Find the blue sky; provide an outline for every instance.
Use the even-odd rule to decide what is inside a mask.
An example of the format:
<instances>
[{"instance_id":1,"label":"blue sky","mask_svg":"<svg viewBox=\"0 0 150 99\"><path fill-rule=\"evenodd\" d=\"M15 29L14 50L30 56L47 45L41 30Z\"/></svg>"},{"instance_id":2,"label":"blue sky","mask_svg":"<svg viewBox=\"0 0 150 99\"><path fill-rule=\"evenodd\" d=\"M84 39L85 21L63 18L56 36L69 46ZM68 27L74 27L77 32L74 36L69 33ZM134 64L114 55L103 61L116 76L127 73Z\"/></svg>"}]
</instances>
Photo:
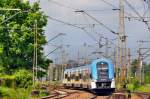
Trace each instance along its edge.
<instances>
[{"instance_id":1,"label":"blue sky","mask_svg":"<svg viewBox=\"0 0 150 99\"><path fill-rule=\"evenodd\" d=\"M78 13L74 13L75 9L79 9L87 11L87 13L99 20L113 30L117 32L118 32L119 26L119 15L118 11L115 11L111 10L113 7L103 2L103 0L40 0L40 5L42 9L41 10L45 12L46 15L56 18L65 22L71 23L74 24L98 24L94 26L92 25L86 25L87 27L87 31L97 40L100 38L98 37L104 35L102 36L112 39L116 38L117 36L113 34L109 31L100 25L84 14ZM63 49L64 51L65 49L65 53L69 53L65 56L68 56L67 59L77 59L78 55L77 53L79 52L80 57L88 56L91 53L95 51L100 51L105 52L105 48L101 49L98 49L98 44L88 36L85 32L78 28L73 27L54 21L49 19L48 21L48 25L45 27L45 31L47 40L51 39L53 37L59 33L63 33L67 34L64 36L60 36L51 42L54 45L70 45L69 47L64 46ZM137 41L140 40L149 40L150 38L150 33L144 23L140 21L132 19L131 20L125 19L125 32L128 37L127 40L127 47L132 49L131 50L134 59L137 55L138 44ZM147 7L148 6L140 1L142 0L130 0L129 2L134 6L137 11L142 15ZM62 60L56 60L62 56L61 55L62 50L57 50L52 54L48 56L49 58L54 59L58 62L62 62L60 61ZM45 48L45 55L54 49L56 48L50 44L48 44ZM133 15L133 16L137 16L126 4L125 9L125 11ZM118 7L118 0L105 0L108 2L117 7ZM144 44L146 45L141 45L144 47L150 47L150 44ZM109 55L113 49L113 46L112 49L109 49ZM92 10L101 10L99 11L90 11ZM149 16L148 12L145 16ZM117 42L113 41L111 41L115 43ZM84 26L82 25L77 25L80 26ZM93 47L88 47L88 46L92 46Z\"/></svg>"}]
</instances>

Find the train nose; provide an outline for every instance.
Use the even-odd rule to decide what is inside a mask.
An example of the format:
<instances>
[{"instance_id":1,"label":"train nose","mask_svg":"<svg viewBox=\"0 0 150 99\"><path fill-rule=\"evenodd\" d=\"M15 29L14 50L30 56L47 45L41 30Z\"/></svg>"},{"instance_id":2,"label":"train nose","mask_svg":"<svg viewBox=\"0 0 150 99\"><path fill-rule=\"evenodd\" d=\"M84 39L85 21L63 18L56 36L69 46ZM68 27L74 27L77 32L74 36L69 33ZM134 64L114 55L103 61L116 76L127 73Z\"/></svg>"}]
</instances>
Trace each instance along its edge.
<instances>
[{"instance_id":1,"label":"train nose","mask_svg":"<svg viewBox=\"0 0 150 99\"><path fill-rule=\"evenodd\" d=\"M111 88L115 88L115 81L116 80L112 79L111 86Z\"/></svg>"}]
</instances>

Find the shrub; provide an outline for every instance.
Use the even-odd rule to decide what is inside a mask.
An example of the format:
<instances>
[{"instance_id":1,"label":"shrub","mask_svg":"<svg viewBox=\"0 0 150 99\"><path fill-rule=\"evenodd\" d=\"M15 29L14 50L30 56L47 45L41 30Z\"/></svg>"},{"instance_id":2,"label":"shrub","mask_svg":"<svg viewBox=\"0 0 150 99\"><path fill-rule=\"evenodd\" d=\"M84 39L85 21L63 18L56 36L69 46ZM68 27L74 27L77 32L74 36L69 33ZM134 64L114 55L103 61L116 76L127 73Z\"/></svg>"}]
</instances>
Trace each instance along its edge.
<instances>
[{"instance_id":1,"label":"shrub","mask_svg":"<svg viewBox=\"0 0 150 99\"><path fill-rule=\"evenodd\" d=\"M40 89L42 84L41 82L36 81L35 83L35 87L36 89Z\"/></svg>"},{"instance_id":2,"label":"shrub","mask_svg":"<svg viewBox=\"0 0 150 99\"><path fill-rule=\"evenodd\" d=\"M6 75L2 74L4 75L0 75L0 83L1 81L0 85L3 86L10 87L14 87L15 83L15 77L12 75Z\"/></svg>"},{"instance_id":3,"label":"shrub","mask_svg":"<svg viewBox=\"0 0 150 99\"><path fill-rule=\"evenodd\" d=\"M128 84L128 89L133 91L137 89L138 87L139 89L139 81L135 78L134 77L131 84Z\"/></svg>"},{"instance_id":4,"label":"shrub","mask_svg":"<svg viewBox=\"0 0 150 99\"><path fill-rule=\"evenodd\" d=\"M137 89L139 86L139 81L136 79L134 79L133 82L133 90Z\"/></svg>"},{"instance_id":5,"label":"shrub","mask_svg":"<svg viewBox=\"0 0 150 99\"><path fill-rule=\"evenodd\" d=\"M17 87L21 87L21 88L25 87L26 88L32 84L32 72L25 70L20 70L16 71L14 75L15 77Z\"/></svg>"},{"instance_id":6,"label":"shrub","mask_svg":"<svg viewBox=\"0 0 150 99\"><path fill-rule=\"evenodd\" d=\"M23 88L18 88L16 89L4 87L0 87L0 99L32 99L30 94L31 92L31 88L30 87L25 89Z\"/></svg>"},{"instance_id":7,"label":"shrub","mask_svg":"<svg viewBox=\"0 0 150 99\"><path fill-rule=\"evenodd\" d=\"M0 87L0 97L9 97L10 99L11 95L11 94L15 94L15 91L12 89L5 87Z\"/></svg>"}]
</instances>

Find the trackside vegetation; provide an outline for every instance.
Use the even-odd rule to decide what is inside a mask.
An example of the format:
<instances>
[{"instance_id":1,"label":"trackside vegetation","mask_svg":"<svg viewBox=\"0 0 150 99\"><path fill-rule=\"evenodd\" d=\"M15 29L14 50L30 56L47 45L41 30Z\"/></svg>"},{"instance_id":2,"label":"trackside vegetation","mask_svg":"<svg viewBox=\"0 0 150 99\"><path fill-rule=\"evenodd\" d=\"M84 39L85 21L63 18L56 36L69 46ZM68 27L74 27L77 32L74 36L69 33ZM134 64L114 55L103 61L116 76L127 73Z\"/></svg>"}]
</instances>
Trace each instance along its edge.
<instances>
[{"instance_id":1,"label":"trackside vegetation","mask_svg":"<svg viewBox=\"0 0 150 99\"><path fill-rule=\"evenodd\" d=\"M32 81L33 56L34 52L34 46L37 46L37 51L38 67L39 67L46 70L52 61L48 59L44 56L43 49L43 47L47 42L45 38L44 29L43 29L47 24L47 16L41 11L38 2L30 4L28 1L24 2L23 1L25 0L1 0L0 3L0 8L2 8L0 11L0 98L7 99L31 99ZM38 72L38 78L43 76L47 74L43 72ZM35 45L34 41L35 39L35 28L37 32L37 44ZM19 9L17 10L9 10L11 9ZM35 26L36 23L36 28Z\"/></svg>"}]
</instances>

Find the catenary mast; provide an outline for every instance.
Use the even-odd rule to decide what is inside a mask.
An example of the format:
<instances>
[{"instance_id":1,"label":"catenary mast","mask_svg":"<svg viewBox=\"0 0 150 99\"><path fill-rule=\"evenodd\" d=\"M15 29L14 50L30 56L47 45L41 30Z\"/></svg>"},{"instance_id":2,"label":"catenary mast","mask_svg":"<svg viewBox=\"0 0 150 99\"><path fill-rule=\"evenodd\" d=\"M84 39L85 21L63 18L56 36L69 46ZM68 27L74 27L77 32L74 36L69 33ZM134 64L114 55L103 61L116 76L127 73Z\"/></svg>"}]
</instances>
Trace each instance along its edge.
<instances>
[{"instance_id":1,"label":"catenary mast","mask_svg":"<svg viewBox=\"0 0 150 99\"><path fill-rule=\"evenodd\" d=\"M126 42L125 27L124 12L124 0L119 0L119 9L120 7L119 12L119 40L118 38L119 42L118 40L119 44L118 42L119 46L120 49L119 52L120 55L119 56L121 69L120 76L121 80L120 78L120 83L124 85L126 83L124 83L126 79Z\"/></svg>"}]
</instances>

